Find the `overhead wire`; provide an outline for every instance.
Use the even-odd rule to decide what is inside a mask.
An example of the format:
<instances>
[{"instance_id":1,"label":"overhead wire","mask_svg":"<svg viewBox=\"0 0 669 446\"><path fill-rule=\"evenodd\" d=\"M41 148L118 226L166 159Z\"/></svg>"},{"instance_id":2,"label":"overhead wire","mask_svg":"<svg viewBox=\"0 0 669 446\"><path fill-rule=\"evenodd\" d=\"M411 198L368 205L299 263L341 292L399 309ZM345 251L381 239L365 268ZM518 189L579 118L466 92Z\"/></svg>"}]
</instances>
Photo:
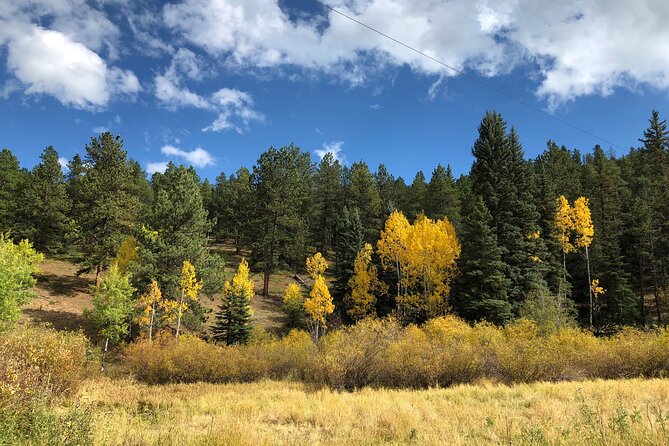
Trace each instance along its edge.
<instances>
[{"instance_id":1,"label":"overhead wire","mask_svg":"<svg viewBox=\"0 0 669 446\"><path fill-rule=\"evenodd\" d=\"M440 60L373 27L341 11L318 0L312 0L324 8L343 17L408 49L450 70L494 91L527 107L559 122L571 128L598 140L612 146L623 150L622 146L595 134L588 130L574 124L566 120L528 102L519 97L505 91L488 82L470 74L463 70L454 67Z\"/></svg>"}]
</instances>

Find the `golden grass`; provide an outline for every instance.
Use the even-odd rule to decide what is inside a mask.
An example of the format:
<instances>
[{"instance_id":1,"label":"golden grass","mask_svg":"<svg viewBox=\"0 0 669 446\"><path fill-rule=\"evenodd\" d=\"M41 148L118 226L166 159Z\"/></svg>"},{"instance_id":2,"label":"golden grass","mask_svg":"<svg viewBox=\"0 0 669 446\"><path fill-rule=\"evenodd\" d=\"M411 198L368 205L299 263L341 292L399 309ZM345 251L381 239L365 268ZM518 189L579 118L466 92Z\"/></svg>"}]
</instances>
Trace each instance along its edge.
<instances>
[{"instance_id":1,"label":"golden grass","mask_svg":"<svg viewBox=\"0 0 669 446\"><path fill-rule=\"evenodd\" d=\"M669 380L630 380L557 383L539 383L511 386L486 383L420 391L366 389L352 393L310 388L302 384L272 381L244 384L203 384L151 386L124 380L99 380L86 383L78 395L78 403L92 406L95 444L109 445L354 445L399 444L434 445L474 445L497 444L530 445L669 445Z\"/></svg>"}]
</instances>

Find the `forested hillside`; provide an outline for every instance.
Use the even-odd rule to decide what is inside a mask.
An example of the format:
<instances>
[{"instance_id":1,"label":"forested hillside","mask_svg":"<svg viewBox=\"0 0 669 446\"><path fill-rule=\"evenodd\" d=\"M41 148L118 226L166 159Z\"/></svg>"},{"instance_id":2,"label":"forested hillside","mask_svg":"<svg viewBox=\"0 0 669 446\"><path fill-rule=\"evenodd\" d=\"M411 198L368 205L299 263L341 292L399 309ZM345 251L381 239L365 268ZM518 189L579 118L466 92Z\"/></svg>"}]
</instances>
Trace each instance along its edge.
<instances>
[{"instance_id":1,"label":"forested hillside","mask_svg":"<svg viewBox=\"0 0 669 446\"><path fill-rule=\"evenodd\" d=\"M226 297L217 317L219 340L244 341L250 334L248 303L253 294L242 266L228 286L217 246L228 242L263 279L262 294L269 294L269 280L278 268L296 273L296 282L285 291L285 307L296 325L308 323L312 330L372 316L394 315L403 323L421 323L434 316L454 314L469 320L504 324L523 316L545 325L579 324L608 333L623 325L665 324L669 277L669 130L655 110L638 146L619 156L598 146L581 153L548 141L545 151L534 159L526 159L519 134L497 112L484 115L472 146L474 161L469 174L454 178L446 158L430 172L417 172L412 181L393 176L383 164L371 169L363 160L344 166L329 153L314 165L308 153L293 145L264 151L254 166L218 176L214 184L199 178L194 168L174 165L148 179L139 164L128 157L121 138L106 132L94 138L61 170L56 149L47 146L33 170L22 168L18 154L8 149L0 151L0 230L16 241L28 239L36 251L51 255L68 254L79 260L80 272L95 274L100 306L104 306L104 286L128 295L117 324L130 318L141 330L154 332L162 327L205 333L205 310L196 295L223 292ZM112 340L127 337L127 330L110 331ZM101 329L109 328L115 321L98 320ZM304 270L307 257L313 266Z\"/></svg>"}]
</instances>

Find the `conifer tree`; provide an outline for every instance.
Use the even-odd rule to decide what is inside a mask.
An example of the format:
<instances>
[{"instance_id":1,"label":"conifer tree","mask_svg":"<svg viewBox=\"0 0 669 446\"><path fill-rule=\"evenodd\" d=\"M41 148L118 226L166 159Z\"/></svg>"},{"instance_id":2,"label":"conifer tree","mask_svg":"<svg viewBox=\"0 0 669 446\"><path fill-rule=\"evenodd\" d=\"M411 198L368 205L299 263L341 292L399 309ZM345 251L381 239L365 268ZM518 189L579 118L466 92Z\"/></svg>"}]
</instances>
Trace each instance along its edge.
<instances>
[{"instance_id":1,"label":"conifer tree","mask_svg":"<svg viewBox=\"0 0 669 446\"><path fill-rule=\"evenodd\" d=\"M219 307L219 311L216 316L216 323L213 329L214 339L220 342L224 342L229 345L236 344L243 344L249 341L253 328L251 322L252 311L250 302L254 294L254 284L249 278L249 269L248 264L245 259L242 259L239 265L236 273L232 280L225 283L223 295L223 300Z\"/></svg>"},{"instance_id":2,"label":"conifer tree","mask_svg":"<svg viewBox=\"0 0 669 446\"><path fill-rule=\"evenodd\" d=\"M127 153L123 148L123 141L119 136L115 137L107 131L96 138L91 138L90 144L86 145L86 172L82 179L77 205L78 224L81 238L81 248L85 255L84 265L95 268L97 283L102 271L114 257L123 239L130 234L131 229L139 214L140 204L136 186L137 181L136 172L127 157Z\"/></svg>"},{"instance_id":3,"label":"conifer tree","mask_svg":"<svg viewBox=\"0 0 669 446\"><path fill-rule=\"evenodd\" d=\"M253 217L254 198L251 181L251 174L247 168L243 167L228 179L223 172L217 179L217 183L214 192L214 197L217 220L217 235L232 240L237 254L250 245L251 241L251 231L248 223Z\"/></svg>"},{"instance_id":4,"label":"conifer tree","mask_svg":"<svg viewBox=\"0 0 669 446\"><path fill-rule=\"evenodd\" d=\"M64 178L59 160L58 153L50 145L40 154L41 162L34 167L31 174L31 179L27 194L30 204L28 216L31 227L32 238L37 249L51 251L60 251L64 248L65 238L71 227L69 213L71 205L67 192Z\"/></svg>"},{"instance_id":5,"label":"conifer tree","mask_svg":"<svg viewBox=\"0 0 669 446\"><path fill-rule=\"evenodd\" d=\"M457 229L460 218L459 212L460 204L455 182L450 167L445 168L439 163L432 173L431 179L427 186L425 204L425 213L429 218L436 219L440 219L447 217L454 225Z\"/></svg>"},{"instance_id":6,"label":"conifer tree","mask_svg":"<svg viewBox=\"0 0 669 446\"><path fill-rule=\"evenodd\" d=\"M342 173L341 165L329 151L321 160L314 175L314 198L313 202L314 222L313 226L314 240L321 251L327 251L333 247L334 243L334 234L336 227L337 219L340 212L343 200L342 193L341 177Z\"/></svg>"},{"instance_id":7,"label":"conifer tree","mask_svg":"<svg viewBox=\"0 0 669 446\"><path fill-rule=\"evenodd\" d=\"M458 261L458 267L460 274L455 286L454 295L454 305L458 313L464 318L472 321L485 320L498 324L503 324L513 320L512 306L509 300L507 292L509 281L504 272L506 267L502 260L495 232L492 228L492 218L481 197L470 193L463 201L462 242L462 253Z\"/></svg>"},{"instance_id":8,"label":"conifer tree","mask_svg":"<svg viewBox=\"0 0 669 446\"><path fill-rule=\"evenodd\" d=\"M366 241L375 241L378 237L378 232L381 226L380 220L381 214L381 200L377 185L366 163L361 161L351 165L351 181L348 192L348 196L350 207L356 207L360 213L360 220L364 228Z\"/></svg>"},{"instance_id":9,"label":"conifer tree","mask_svg":"<svg viewBox=\"0 0 669 446\"><path fill-rule=\"evenodd\" d=\"M364 233L357 208L355 208L351 211L345 206L339 219L336 226L335 251L336 256L334 274L335 278L334 295L334 306L343 308L344 297L350 294L350 279L354 273L354 262L358 252L363 247L364 241Z\"/></svg>"},{"instance_id":10,"label":"conifer tree","mask_svg":"<svg viewBox=\"0 0 669 446\"><path fill-rule=\"evenodd\" d=\"M376 173L374 175L374 179L378 188L381 201L381 212L383 217L386 218L394 210L400 208L400 197L398 191L396 180L384 164L380 164L377 169Z\"/></svg>"},{"instance_id":11,"label":"conifer tree","mask_svg":"<svg viewBox=\"0 0 669 446\"><path fill-rule=\"evenodd\" d=\"M268 295L270 276L281 260L294 268L303 261L307 240L307 225L305 219L308 204L311 170L310 155L302 152L298 147L291 145L278 150L272 147L262 154L253 169L252 182L254 193L254 208L253 226L254 230L253 257L253 264L263 271L263 295Z\"/></svg>"},{"instance_id":12,"label":"conifer tree","mask_svg":"<svg viewBox=\"0 0 669 446\"><path fill-rule=\"evenodd\" d=\"M408 194L408 203L409 207L407 210L407 218L411 221L415 220L419 214L425 213L427 197L427 185L424 173L422 171L418 171L409 187Z\"/></svg>"},{"instance_id":13,"label":"conifer tree","mask_svg":"<svg viewBox=\"0 0 669 446\"><path fill-rule=\"evenodd\" d=\"M487 112L479 127L479 136L472 149L475 160L471 172L472 191L477 195L481 196L492 217L493 228L496 234L502 260L506 266L504 273L510 280L509 297L515 308L532 289L545 287L543 259L546 255L546 249L542 239L538 223L539 217L534 201L529 166L524 159L518 136L513 128L507 136L505 122L497 112Z\"/></svg>"},{"instance_id":14,"label":"conifer tree","mask_svg":"<svg viewBox=\"0 0 669 446\"><path fill-rule=\"evenodd\" d=\"M10 230L16 232L17 223L20 223L19 218L26 205L22 191L27 187L29 176L28 172L21 168L18 160L11 151L7 149L3 149L0 153L0 186L0 234Z\"/></svg>"}]
</instances>

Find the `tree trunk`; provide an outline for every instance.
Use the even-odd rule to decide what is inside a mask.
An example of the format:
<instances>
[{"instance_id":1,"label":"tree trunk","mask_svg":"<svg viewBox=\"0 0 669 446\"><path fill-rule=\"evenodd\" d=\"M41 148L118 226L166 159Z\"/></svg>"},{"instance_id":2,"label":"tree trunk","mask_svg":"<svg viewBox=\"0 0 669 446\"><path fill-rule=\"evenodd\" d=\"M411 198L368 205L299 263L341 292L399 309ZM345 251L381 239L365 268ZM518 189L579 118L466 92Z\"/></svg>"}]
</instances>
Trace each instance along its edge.
<instances>
[{"instance_id":1,"label":"tree trunk","mask_svg":"<svg viewBox=\"0 0 669 446\"><path fill-rule=\"evenodd\" d=\"M263 273L263 296L269 296L269 285L270 271L266 268Z\"/></svg>"},{"instance_id":2,"label":"tree trunk","mask_svg":"<svg viewBox=\"0 0 669 446\"><path fill-rule=\"evenodd\" d=\"M152 333L154 321L155 311L155 303L152 304L152 309L150 322L149 331L149 340L152 341Z\"/></svg>"},{"instance_id":3,"label":"tree trunk","mask_svg":"<svg viewBox=\"0 0 669 446\"><path fill-rule=\"evenodd\" d=\"M104 372L105 368L105 364L106 356L108 349L108 345L109 339L107 336L105 343L105 345L102 357L101 368L101 372Z\"/></svg>"},{"instance_id":4,"label":"tree trunk","mask_svg":"<svg viewBox=\"0 0 669 446\"><path fill-rule=\"evenodd\" d=\"M645 288L645 282L643 262L640 257L639 265L640 279L640 309L641 323L642 327L646 327L645 304L644 294Z\"/></svg>"},{"instance_id":5,"label":"tree trunk","mask_svg":"<svg viewBox=\"0 0 669 446\"><path fill-rule=\"evenodd\" d=\"M590 305L589 312L589 327L592 332L594 328L593 323L593 307L592 284L590 266L588 246L585 247L586 255L587 267L588 279L589 301Z\"/></svg>"},{"instance_id":6,"label":"tree trunk","mask_svg":"<svg viewBox=\"0 0 669 446\"><path fill-rule=\"evenodd\" d=\"M183 312L183 305L184 295L182 291L181 298L179 304L179 308L177 325L176 332L176 339L178 340L180 332L181 320Z\"/></svg>"},{"instance_id":7,"label":"tree trunk","mask_svg":"<svg viewBox=\"0 0 669 446\"><path fill-rule=\"evenodd\" d=\"M96 273L95 280L96 286L97 288L100 284L101 280L102 264L98 264L96 267Z\"/></svg>"}]
</instances>

